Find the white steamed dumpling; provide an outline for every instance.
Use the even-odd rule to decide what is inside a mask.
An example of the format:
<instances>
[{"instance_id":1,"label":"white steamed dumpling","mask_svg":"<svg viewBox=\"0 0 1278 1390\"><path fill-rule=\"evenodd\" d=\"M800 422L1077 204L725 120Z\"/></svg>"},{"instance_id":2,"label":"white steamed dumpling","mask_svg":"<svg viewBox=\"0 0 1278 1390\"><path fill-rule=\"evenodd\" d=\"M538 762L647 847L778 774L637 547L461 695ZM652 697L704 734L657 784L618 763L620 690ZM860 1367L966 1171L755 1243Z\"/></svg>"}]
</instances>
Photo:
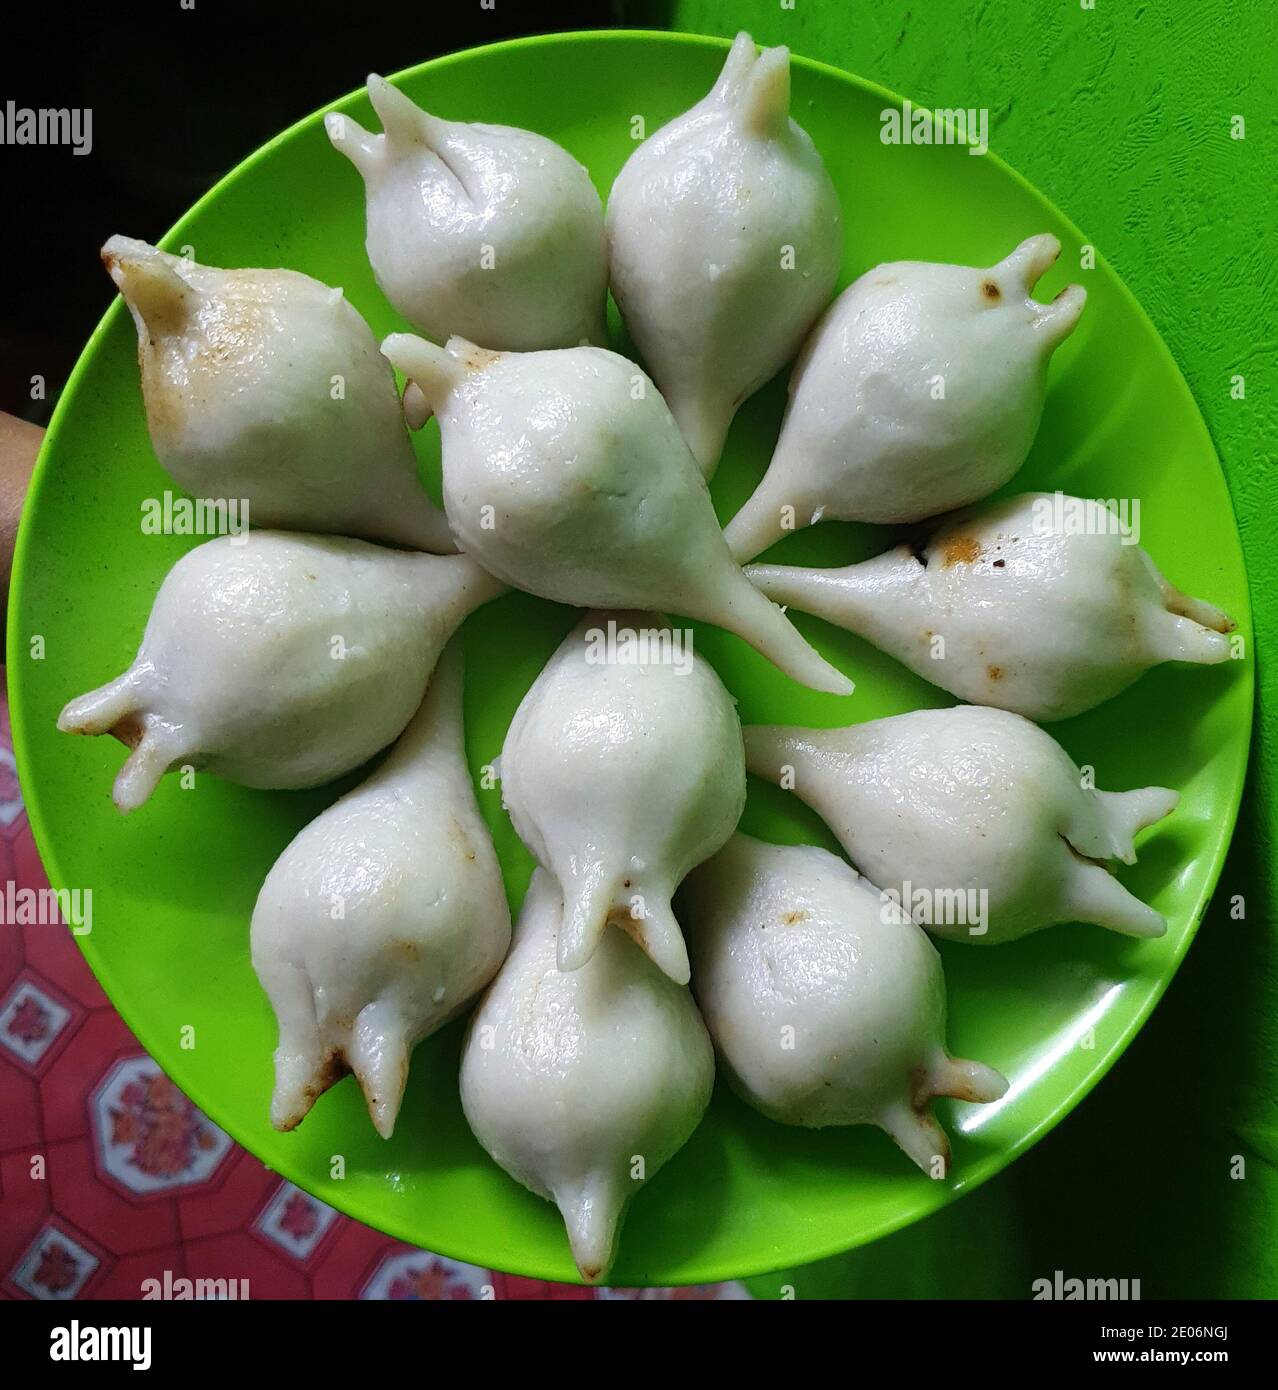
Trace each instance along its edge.
<instances>
[{"instance_id":1,"label":"white steamed dumpling","mask_svg":"<svg viewBox=\"0 0 1278 1390\"><path fill-rule=\"evenodd\" d=\"M218 269L165 253L142 242L114 235L102 248L102 258L137 326L142 386L150 434L157 458L178 484L196 497L248 503L248 520L259 526L356 536L441 553L456 551L446 520L422 488L391 371L367 325L340 291L292 270Z\"/></svg>"},{"instance_id":2,"label":"white steamed dumpling","mask_svg":"<svg viewBox=\"0 0 1278 1390\"><path fill-rule=\"evenodd\" d=\"M975 944L998 944L1061 922L1086 920L1132 936L1160 936L1166 930L1165 918L1130 894L1110 871L1111 862L1135 863L1134 833L1168 815L1178 803L1177 793L1155 786L1116 794L1092 788L1059 743L1029 721L1005 710L963 705L946 709L922 710L833 730L751 725L744 730L749 771L788 788L823 818L860 872L934 935Z\"/></svg>"},{"instance_id":3,"label":"white steamed dumpling","mask_svg":"<svg viewBox=\"0 0 1278 1390\"><path fill-rule=\"evenodd\" d=\"M78 734L112 734L132 750L114 784L113 799L121 811L134 810L148 799L166 770L188 764L249 787L303 788L322 784L354 769L396 738L418 708L438 656L466 615L505 589L470 558L398 551L348 539L262 531L205 542L183 556L169 572L157 593L137 655L123 675L67 704L57 727Z\"/></svg>"},{"instance_id":4,"label":"white steamed dumpling","mask_svg":"<svg viewBox=\"0 0 1278 1390\"><path fill-rule=\"evenodd\" d=\"M681 913L689 943L697 1003L735 1090L759 1112L782 1123L813 1128L863 1124L881 1127L923 1171L939 1178L949 1170L950 1142L930 1110L935 1096L987 1103L1003 1095L1008 1083L999 1073L981 1063L953 1059L945 1049L945 989L940 956L921 928L884 912L879 893L836 856L814 846L772 846L739 833L687 879Z\"/></svg>"},{"instance_id":5,"label":"white steamed dumpling","mask_svg":"<svg viewBox=\"0 0 1278 1390\"><path fill-rule=\"evenodd\" d=\"M693 655L690 640L675 653L669 621L652 613L589 614L567 637L524 698L511 723L501 757L502 798L522 839L561 885L565 902L558 957L561 970L584 967L610 927L628 932L660 968L680 984L688 982L688 955L669 901L687 871L718 849L733 831L746 801L741 729L733 701L711 666Z\"/></svg>"},{"instance_id":6,"label":"white steamed dumpling","mask_svg":"<svg viewBox=\"0 0 1278 1390\"><path fill-rule=\"evenodd\" d=\"M761 484L724 531L736 558L746 562L791 531L824 519L890 523L915 522L977 501L1004 485L1021 467L1035 438L1044 405L1049 358L1077 324L1086 298L1083 288L1072 284L1047 306L1032 299L1032 287L1060 255L1060 241L1047 233L1027 240L989 269L911 261L879 265L847 288L813 331L791 380L789 405L771 462Z\"/></svg>"},{"instance_id":7,"label":"white steamed dumpling","mask_svg":"<svg viewBox=\"0 0 1278 1390\"><path fill-rule=\"evenodd\" d=\"M257 899L251 929L252 962L279 1021L271 1121L280 1130L292 1130L309 1112L318 1097L349 1071L355 1075L378 1133L390 1138L403 1096L412 1047L455 1017L494 976L510 947L511 921L496 853L479 809L464 757L461 708L462 676L460 650L443 656L420 708L381 767L299 833L272 867Z\"/></svg>"},{"instance_id":8,"label":"white steamed dumpling","mask_svg":"<svg viewBox=\"0 0 1278 1390\"><path fill-rule=\"evenodd\" d=\"M1168 660L1210 665L1230 658L1233 621L1216 607L1181 593L1162 576L1147 553L1120 531L1118 516L1099 502L1055 494L1026 494L981 505L944 521L919 550L905 544L866 561L836 570L754 564L745 572L767 596L856 633L936 685L969 702L1001 707L1042 722L1068 718L1112 698L1150 668Z\"/></svg>"},{"instance_id":9,"label":"white steamed dumpling","mask_svg":"<svg viewBox=\"0 0 1278 1390\"><path fill-rule=\"evenodd\" d=\"M347 115L330 113L325 126L335 147L352 161L366 183L367 253L379 285L392 305L418 330L439 342L458 334L491 348L529 350L603 341L607 271L602 204L586 170L558 144L533 132L504 126L447 121L426 113L384 79L373 74L368 80L368 95L385 133L372 135Z\"/></svg>"},{"instance_id":10,"label":"white steamed dumpling","mask_svg":"<svg viewBox=\"0 0 1278 1390\"><path fill-rule=\"evenodd\" d=\"M613 1262L624 1208L632 1196L683 1146L697 1126L710 1099L714 1075L713 1048L689 992L665 976L622 931L610 931L581 970L558 970L556 935L562 912L560 892L551 874L535 871L516 925L512 951L472 1019L461 1059L461 1096L466 1117L479 1142L505 1171L534 1194L556 1203L562 1215L575 1262L586 1282L600 1282Z\"/></svg>"},{"instance_id":11,"label":"white steamed dumpling","mask_svg":"<svg viewBox=\"0 0 1278 1390\"><path fill-rule=\"evenodd\" d=\"M738 33L717 83L702 101L652 135L629 158L609 193L607 216L611 286L624 322L707 478L714 472L736 408L792 359L835 287L841 255L841 214L834 186L810 138L790 117L789 50L783 47L758 52L748 34Z\"/></svg>"},{"instance_id":12,"label":"white steamed dumpling","mask_svg":"<svg viewBox=\"0 0 1278 1390\"><path fill-rule=\"evenodd\" d=\"M462 547L494 575L525 591L578 607L671 611L724 627L742 637L787 674L817 689L846 695L852 684L807 644L778 608L749 583L728 552L703 478L656 387L635 364L612 352L592 347L540 352L495 354L454 338L445 349L410 334L387 338L383 351L421 390L440 423L445 510Z\"/></svg>"}]
</instances>

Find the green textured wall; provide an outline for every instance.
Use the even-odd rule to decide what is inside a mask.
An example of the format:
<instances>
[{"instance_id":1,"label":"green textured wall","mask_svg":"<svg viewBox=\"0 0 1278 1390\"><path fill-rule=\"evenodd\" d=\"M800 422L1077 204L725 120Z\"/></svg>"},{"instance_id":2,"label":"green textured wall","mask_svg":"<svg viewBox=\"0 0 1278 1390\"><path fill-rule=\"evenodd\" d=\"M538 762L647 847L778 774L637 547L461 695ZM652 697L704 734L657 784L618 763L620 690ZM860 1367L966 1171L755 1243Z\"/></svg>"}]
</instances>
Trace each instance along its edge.
<instances>
[{"instance_id":1,"label":"green textured wall","mask_svg":"<svg viewBox=\"0 0 1278 1390\"><path fill-rule=\"evenodd\" d=\"M1034 183L1085 231L1140 299L1178 360L1217 443L1238 513L1252 586L1260 680L1251 780L1234 846L1212 909L1174 986L1128 1054L1074 1115L999 1179L925 1223L850 1256L786 1276L798 1296L1029 1297L1032 1279L1063 1269L1067 1275L1140 1278L1144 1297L1278 1297L1278 974L1273 857L1278 841L1278 743L1273 718L1278 691L1278 616L1273 599L1278 563L1278 268L1278 13L1263 0L1096 0L1092 9L1075 0L797 0L655 0L624 5L627 23L730 36L744 27L756 38L847 69L930 106L989 108L992 148ZM1235 893L1244 897L1246 921L1231 921L1225 907ZM1246 1179L1232 1180L1228 1166L1235 1153L1246 1159ZM1245 399L1230 398L1234 375L1245 377ZM1231 118L1245 120L1245 139L1231 139ZM757 1281L756 1293L776 1293L782 1280ZM867 208L845 208L848 219L875 215Z\"/></svg>"}]
</instances>

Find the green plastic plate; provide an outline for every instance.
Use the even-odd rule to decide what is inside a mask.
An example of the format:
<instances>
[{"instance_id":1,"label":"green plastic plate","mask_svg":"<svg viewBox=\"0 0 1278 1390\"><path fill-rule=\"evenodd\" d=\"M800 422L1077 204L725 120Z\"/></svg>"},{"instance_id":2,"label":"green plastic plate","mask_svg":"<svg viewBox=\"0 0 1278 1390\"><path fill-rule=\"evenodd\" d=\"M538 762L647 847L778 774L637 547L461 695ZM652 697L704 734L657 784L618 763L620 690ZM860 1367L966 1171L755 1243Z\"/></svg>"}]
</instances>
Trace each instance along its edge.
<instances>
[{"instance_id":1,"label":"green plastic plate","mask_svg":"<svg viewBox=\"0 0 1278 1390\"><path fill-rule=\"evenodd\" d=\"M248 963L248 919L264 873L295 833L355 779L315 793L259 793L200 776L188 791L170 777L146 808L124 819L107 796L123 750L111 740L78 740L54 732L63 702L119 673L131 660L157 586L191 539L142 534L140 504L173 486L152 457L141 407L132 323L118 301L93 335L58 406L26 505L14 577L8 658L15 742L33 830L54 886L93 889L93 931L80 942L101 982L144 1046L203 1110L269 1166L348 1214L412 1243L480 1265L555 1280L575 1277L557 1213L493 1166L466 1128L457 1093L460 1023L419 1047L395 1138L378 1140L350 1079L328 1094L296 1133L277 1135L267 1121L275 1022ZM694 1139L633 1202L611 1282L618 1285L714 1281L790 1266L851 1248L921 1218L998 1172L1068 1113L1118 1058L1162 993L1190 942L1220 871L1244 781L1252 698L1251 662L1209 668L1160 668L1104 707L1052 730L1110 790L1158 782L1182 791L1180 810L1143 840L1140 862L1123 879L1170 919L1165 939L1136 943L1092 927L1066 926L996 950L944 945L954 1051L998 1066L1012 1081L1006 1099L989 1107L940 1106L956 1143L953 1179L923 1177L877 1130L802 1131L770 1124L720 1088ZM1066 248L1039 298L1077 278L1090 295L1080 328L1056 355L1040 438L1014 486L1141 501L1142 541L1175 584L1233 613L1250 648L1249 597L1230 499L1208 434L1183 379L1149 321L1103 260L1081 269L1085 237L999 160L957 147L881 144L880 112L900 99L824 65L794 60L794 115L818 144L841 195L845 224L842 284L879 261L912 258L990 264L1031 233L1054 231ZM635 115L652 131L706 93L725 55L720 40L609 31L522 40L452 55L401 75L410 96L445 117L525 126L560 141L589 168L603 195L632 149ZM318 112L275 139L220 182L163 241L216 266L289 266L343 288L379 334L403 327L377 291L363 251L363 193L353 169L329 147ZM699 627L695 637L739 701L742 720L837 725L950 701L853 637L801 616L798 625L858 683L846 702L800 689L727 634ZM518 702L573 619L571 611L517 594L485 608L466 625L468 749L474 770L494 760ZM712 490L723 520L746 498L769 458L785 397L778 379L741 410ZM820 564L844 563L887 546L890 533L833 523L787 538L777 556ZM743 828L764 838L832 844L820 824L781 791L753 783ZM479 792L516 906L532 868L492 789ZM437 486L437 435L432 424L417 440L429 487ZM373 119L361 93L332 108Z\"/></svg>"}]
</instances>

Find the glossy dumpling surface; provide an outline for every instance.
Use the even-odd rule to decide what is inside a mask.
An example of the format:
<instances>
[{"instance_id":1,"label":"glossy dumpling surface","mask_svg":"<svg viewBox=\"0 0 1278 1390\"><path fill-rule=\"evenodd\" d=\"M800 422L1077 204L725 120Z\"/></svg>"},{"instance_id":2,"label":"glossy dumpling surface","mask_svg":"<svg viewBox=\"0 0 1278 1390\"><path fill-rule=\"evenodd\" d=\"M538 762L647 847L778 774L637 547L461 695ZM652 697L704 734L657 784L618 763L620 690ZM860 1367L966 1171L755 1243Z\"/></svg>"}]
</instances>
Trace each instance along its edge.
<instances>
[{"instance_id":1,"label":"glossy dumpling surface","mask_svg":"<svg viewBox=\"0 0 1278 1390\"><path fill-rule=\"evenodd\" d=\"M1032 299L1032 287L1061 254L1056 237L1042 234L1026 241L988 269L911 261L881 265L863 275L842 294L812 333L791 381L789 406L771 463L760 486L725 530L733 553L744 562L789 532L825 519L887 523L915 522L976 501L1008 482L1024 462L1037 432L1045 398L1049 358L1078 322L1086 296L1081 286L1071 285L1047 306Z\"/></svg>"},{"instance_id":2,"label":"glossy dumpling surface","mask_svg":"<svg viewBox=\"0 0 1278 1390\"><path fill-rule=\"evenodd\" d=\"M674 629L660 615L622 612L589 614L567 637L529 691L512 720L501 757L503 799L524 842L561 883L566 916L559 932L559 966L570 971L586 964L607 930L625 930L678 984L688 982L687 953L669 901L688 870L719 848L734 830L745 802L745 774L740 727L733 701L710 665L694 655L691 630Z\"/></svg>"},{"instance_id":3,"label":"glossy dumpling surface","mask_svg":"<svg viewBox=\"0 0 1278 1390\"><path fill-rule=\"evenodd\" d=\"M251 930L252 963L277 1015L279 1031L271 1121L277 1129L291 1130L305 1117L319 1095L348 1071L356 1076L379 1134L390 1137L398 1114L413 1046L459 1013L496 973L509 947L511 926L499 865L466 768L462 739L460 651L451 650L441 659L424 702L385 761L366 781L332 805L293 840L272 868L257 899Z\"/></svg>"},{"instance_id":4,"label":"glossy dumpling surface","mask_svg":"<svg viewBox=\"0 0 1278 1390\"><path fill-rule=\"evenodd\" d=\"M557 143L524 129L444 120L426 113L380 76L368 78L368 95L385 129L382 134L370 134L351 118L334 112L325 119L332 144L353 162L366 184L367 252L376 277L389 302L418 330L439 342L458 334L491 348L525 350L603 341L607 276L602 205L586 170Z\"/></svg>"},{"instance_id":5,"label":"glossy dumpling surface","mask_svg":"<svg viewBox=\"0 0 1278 1390\"><path fill-rule=\"evenodd\" d=\"M702 101L651 136L630 157L610 192L607 215L611 286L627 327L706 476L713 474L735 409L790 361L833 292L841 256L841 218L837 195L813 142L791 117L789 53L784 47L759 51L744 32L734 42L718 81Z\"/></svg>"},{"instance_id":6,"label":"glossy dumpling surface","mask_svg":"<svg viewBox=\"0 0 1278 1390\"><path fill-rule=\"evenodd\" d=\"M789 675L817 689L849 694L852 684L819 656L744 576L728 552L703 478L658 391L638 366L615 353L590 347L545 352L493 354L456 339L443 348L412 335L393 335L382 345L388 357L420 388L440 422L445 507L462 547L497 577L540 596L581 607L670 611L717 624L738 634Z\"/></svg>"},{"instance_id":7,"label":"glossy dumpling surface","mask_svg":"<svg viewBox=\"0 0 1278 1390\"><path fill-rule=\"evenodd\" d=\"M318 785L355 768L396 738L416 711L440 651L466 615L505 589L468 557L401 552L353 540L256 530L244 538L224 537L199 545L175 564L158 591L137 655L123 675L65 706L58 728L76 734L112 734L132 749L114 785L113 798L123 812L146 802L167 769L187 764L252 787L297 788Z\"/></svg>"},{"instance_id":8,"label":"glossy dumpling surface","mask_svg":"<svg viewBox=\"0 0 1278 1390\"><path fill-rule=\"evenodd\" d=\"M604 1278L615 1254L623 1211L630 1198L683 1146L700 1121L710 1097L714 1074L713 1049L689 992L666 977L622 931L609 931L590 960L579 970L564 972L558 969L556 936L562 908L558 887L545 869L535 872L518 919L512 952L471 1021L461 1060L461 1095L466 1117L480 1143L503 1169L532 1192L556 1203L563 1217L574 1259L586 1282Z\"/></svg>"},{"instance_id":9,"label":"glossy dumpling surface","mask_svg":"<svg viewBox=\"0 0 1278 1390\"><path fill-rule=\"evenodd\" d=\"M1097 790L1052 737L1027 720L1004 710L961 705L953 708L917 711L835 730L750 726L745 731L749 770L787 787L821 815L863 875L881 890L890 890L906 913L936 936L977 944L1001 943L1060 922L1089 921L1135 936L1160 936L1167 927L1162 916L1129 893L1109 870L1113 862L1134 863L1133 834L1172 812L1178 794L1158 786L1118 793Z\"/></svg>"},{"instance_id":10,"label":"glossy dumpling surface","mask_svg":"<svg viewBox=\"0 0 1278 1390\"><path fill-rule=\"evenodd\" d=\"M905 545L841 570L752 564L746 573L772 599L814 614L862 636L933 683L969 702L1001 707L1041 722L1067 718L1098 705L1127 687L1148 669L1168 660L1210 665L1230 659L1233 620L1211 604L1183 594L1165 579L1147 553L1122 528L1119 515L1099 502L1056 494L1026 494L978 506L944 521L920 548Z\"/></svg>"},{"instance_id":11,"label":"glossy dumpling surface","mask_svg":"<svg viewBox=\"0 0 1278 1390\"><path fill-rule=\"evenodd\" d=\"M420 485L391 370L369 328L342 292L292 270L220 269L159 251L145 243L115 235L102 248L102 258L137 325L142 386L150 434L158 459L178 484L198 498L234 500L255 526L349 535L442 553L456 550L446 520Z\"/></svg>"},{"instance_id":12,"label":"glossy dumpling surface","mask_svg":"<svg viewBox=\"0 0 1278 1390\"><path fill-rule=\"evenodd\" d=\"M698 1004L735 1089L756 1109L782 1123L811 1127L866 1124L882 1127L919 1166L936 1178L946 1175L950 1158L949 1140L931 1113L930 1100L941 1095L972 1101L994 1101L1007 1090L1004 1078L984 1064L952 1059L944 1047L945 991L939 954L922 930L885 912L880 894L837 857L813 846L774 846L739 834L688 878L683 915L693 963L693 980Z\"/></svg>"}]
</instances>

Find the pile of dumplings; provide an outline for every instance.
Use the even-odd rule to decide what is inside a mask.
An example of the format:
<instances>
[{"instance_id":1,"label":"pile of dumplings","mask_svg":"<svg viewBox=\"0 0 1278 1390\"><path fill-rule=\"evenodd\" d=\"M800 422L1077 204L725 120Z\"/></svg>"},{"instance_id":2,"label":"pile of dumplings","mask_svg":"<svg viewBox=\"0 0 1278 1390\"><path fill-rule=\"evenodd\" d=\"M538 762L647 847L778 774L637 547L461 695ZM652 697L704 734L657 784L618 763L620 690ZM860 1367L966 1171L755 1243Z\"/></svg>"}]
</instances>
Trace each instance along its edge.
<instances>
[{"instance_id":1,"label":"pile of dumplings","mask_svg":"<svg viewBox=\"0 0 1278 1390\"><path fill-rule=\"evenodd\" d=\"M709 1103L717 1062L743 1100L782 1125L877 1125L931 1178L947 1174L950 1146L930 1107L935 1096L988 1104L1007 1091L998 1070L948 1053L942 959L927 933L986 947L1074 920L1151 938L1167 924L1113 875L1135 859L1134 836L1176 807L1173 790L1097 791L1039 724L1095 707L1161 661L1216 663L1230 656L1228 617L1179 591L1087 501L1095 526L1045 526L1041 494L981 502L1015 476L1036 438L1053 351L1077 325L1086 295L1075 285L1043 305L1032 289L1061 252L1054 236L1033 236L987 268L904 262L875 266L833 299L842 253L840 201L816 147L790 116L789 55L740 34L706 97L635 148L603 208L585 168L542 135L428 115L381 77L367 82L381 134L333 113L325 129L365 183L368 257L383 293L412 329L378 342L342 292L291 270L217 270L116 235L101 254L137 325L142 388L154 452L174 481L197 497L245 499L257 530L196 545L165 577L129 669L64 707L60 729L118 738L129 750L112 793L121 812L141 807L168 770L194 766L251 788L307 788L330 782L391 748L374 772L298 834L264 880L251 921L251 960L279 1021L271 1122L292 1130L335 1082L352 1072L379 1134L392 1135L415 1045L473 1005L459 1081L465 1116L483 1147L517 1182L558 1205L583 1279L607 1276L627 1202L691 1136ZM728 628L800 684L845 697L853 683L800 636L781 603L855 632L966 703L834 728L741 727L733 697L703 658L629 660L596 638L616 629L672 637L670 613ZM518 706L500 757L503 805L538 865L513 928L497 858L464 757L459 626L512 587L585 611ZM707 490L737 408L794 359L789 403L770 467L724 531ZM924 525L923 539L838 570L749 563L789 531L828 519ZM751 773L789 789L826 821L847 859L808 845L770 845L737 832ZM919 892L981 891L989 909L980 934L912 909ZM441 437L443 510L421 488L408 429L434 415ZM609 287L647 371L603 345Z\"/></svg>"}]
</instances>

